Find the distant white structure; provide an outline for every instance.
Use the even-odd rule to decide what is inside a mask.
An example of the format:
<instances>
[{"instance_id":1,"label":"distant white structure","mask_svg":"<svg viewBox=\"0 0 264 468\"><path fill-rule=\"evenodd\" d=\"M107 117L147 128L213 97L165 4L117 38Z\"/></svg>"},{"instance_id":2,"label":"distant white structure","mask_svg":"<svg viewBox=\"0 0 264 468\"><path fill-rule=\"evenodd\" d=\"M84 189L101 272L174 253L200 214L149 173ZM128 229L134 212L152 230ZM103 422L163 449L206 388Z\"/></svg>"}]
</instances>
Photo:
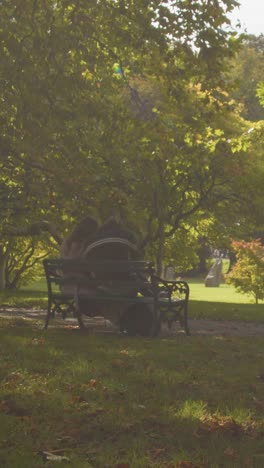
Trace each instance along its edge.
<instances>
[{"instance_id":1,"label":"distant white structure","mask_svg":"<svg viewBox=\"0 0 264 468\"><path fill-rule=\"evenodd\" d=\"M205 286L208 287L218 287L221 281L222 273L222 258L217 258L214 263L210 269L208 274L206 278L205 279Z\"/></svg>"}]
</instances>

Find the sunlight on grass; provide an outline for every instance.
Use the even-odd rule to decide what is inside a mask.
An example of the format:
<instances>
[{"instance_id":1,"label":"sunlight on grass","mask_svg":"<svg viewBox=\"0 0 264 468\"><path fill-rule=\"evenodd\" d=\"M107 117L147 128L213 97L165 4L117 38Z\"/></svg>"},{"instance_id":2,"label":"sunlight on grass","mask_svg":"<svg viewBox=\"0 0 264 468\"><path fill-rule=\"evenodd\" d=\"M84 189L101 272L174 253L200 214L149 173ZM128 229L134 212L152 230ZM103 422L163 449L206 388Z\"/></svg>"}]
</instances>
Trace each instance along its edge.
<instances>
[{"instance_id":1,"label":"sunlight on grass","mask_svg":"<svg viewBox=\"0 0 264 468\"><path fill-rule=\"evenodd\" d=\"M84 359L78 358L77 359L73 359L71 363L68 363L67 368L66 366L66 371L71 378L78 380L83 382L88 380L91 374L91 370L92 368L91 364Z\"/></svg>"},{"instance_id":2,"label":"sunlight on grass","mask_svg":"<svg viewBox=\"0 0 264 468\"><path fill-rule=\"evenodd\" d=\"M251 296L240 293L237 292L233 286L221 283L219 287L206 287L203 281L193 280L189 280L190 292L190 300L200 301L217 302L230 303L234 303L253 304L254 300Z\"/></svg>"},{"instance_id":3,"label":"sunlight on grass","mask_svg":"<svg viewBox=\"0 0 264 468\"><path fill-rule=\"evenodd\" d=\"M182 407L177 411L176 415L179 417L190 419L196 419L200 420L206 414L207 406L205 402L201 401L193 401L191 400L192 399L184 401Z\"/></svg>"},{"instance_id":4,"label":"sunlight on grass","mask_svg":"<svg viewBox=\"0 0 264 468\"><path fill-rule=\"evenodd\" d=\"M225 413L227 417L234 420L238 423L241 424L245 424L246 422L250 423L254 419L254 415L253 415L251 410L247 408L241 407L234 407L231 412L228 408L227 408ZM221 413L216 412L217 417L221 417Z\"/></svg>"}]
</instances>

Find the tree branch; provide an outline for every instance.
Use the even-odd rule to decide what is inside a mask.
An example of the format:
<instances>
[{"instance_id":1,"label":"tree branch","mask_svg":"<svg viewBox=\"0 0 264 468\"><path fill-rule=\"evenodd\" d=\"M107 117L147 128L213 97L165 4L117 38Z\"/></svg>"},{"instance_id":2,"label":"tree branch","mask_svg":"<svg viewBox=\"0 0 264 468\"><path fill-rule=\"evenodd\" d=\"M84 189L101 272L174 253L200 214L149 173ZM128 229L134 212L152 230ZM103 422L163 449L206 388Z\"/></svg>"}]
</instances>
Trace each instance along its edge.
<instances>
[{"instance_id":1,"label":"tree branch","mask_svg":"<svg viewBox=\"0 0 264 468\"><path fill-rule=\"evenodd\" d=\"M48 232L59 245L62 243L62 238L58 231L57 227L47 221L39 221L41 222L30 224L32 225L27 226L17 227L13 226L9 226L8 230L4 233L10 236L19 236L17 237L26 236L38 236L42 234L44 232Z\"/></svg>"}]
</instances>

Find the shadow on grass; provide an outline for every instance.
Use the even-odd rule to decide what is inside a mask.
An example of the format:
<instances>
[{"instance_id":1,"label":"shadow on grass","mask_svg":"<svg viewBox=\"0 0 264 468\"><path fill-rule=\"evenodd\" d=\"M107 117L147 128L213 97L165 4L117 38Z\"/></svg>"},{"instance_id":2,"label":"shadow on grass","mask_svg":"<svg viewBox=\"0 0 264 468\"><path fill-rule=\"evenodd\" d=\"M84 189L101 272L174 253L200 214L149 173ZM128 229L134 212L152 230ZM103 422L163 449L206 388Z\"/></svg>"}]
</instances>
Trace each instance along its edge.
<instances>
[{"instance_id":1,"label":"shadow on grass","mask_svg":"<svg viewBox=\"0 0 264 468\"><path fill-rule=\"evenodd\" d=\"M8 327L0 328L0 349L2 354L0 394L1 408L1 427L5 439L7 431L12 432L12 451L8 445L0 445L1 457L5 466L45 467L38 452L46 450L65 455L69 458L72 466L114 466L127 463L131 467L162 466L183 461L191 461L199 466L255 466L252 461L256 453L263 453L261 433L256 426L260 419L257 401L261 402L263 384L260 378L263 361L263 340L242 340L207 338L193 340L180 337L176 340L131 339L108 336L83 335L77 330L51 330L47 334L36 329Z\"/></svg>"},{"instance_id":2,"label":"shadow on grass","mask_svg":"<svg viewBox=\"0 0 264 468\"><path fill-rule=\"evenodd\" d=\"M224 320L252 321L260 322L264 322L264 304L243 304L237 303L215 302L201 301L191 300L189 303L189 317L197 319Z\"/></svg>"}]
</instances>

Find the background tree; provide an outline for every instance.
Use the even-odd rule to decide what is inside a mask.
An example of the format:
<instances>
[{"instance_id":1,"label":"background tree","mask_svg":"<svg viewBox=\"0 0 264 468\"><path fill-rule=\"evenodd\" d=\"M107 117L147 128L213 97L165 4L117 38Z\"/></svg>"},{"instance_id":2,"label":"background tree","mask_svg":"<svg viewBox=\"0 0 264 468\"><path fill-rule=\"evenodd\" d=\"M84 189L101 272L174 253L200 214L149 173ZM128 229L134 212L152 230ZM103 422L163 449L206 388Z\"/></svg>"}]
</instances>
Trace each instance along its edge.
<instances>
[{"instance_id":1,"label":"background tree","mask_svg":"<svg viewBox=\"0 0 264 468\"><path fill-rule=\"evenodd\" d=\"M253 295L256 303L260 300L264 300L264 248L259 239L248 242L242 241L232 241L232 247L236 253L237 261L230 273L226 276L227 280L227 283L234 285L237 290L243 293Z\"/></svg>"},{"instance_id":2,"label":"background tree","mask_svg":"<svg viewBox=\"0 0 264 468\"><path fill-rule=\"evenodd\" d=\"M258 83L257 90L257 96L259 99L260 103L264 109L264 82L262 81Z\"/></svg>"},{"instance_id":3,"label":"background tree","mask_svg":"<svg viewBox=\"0 0 264 468\"><path fill-rule=\"evenodd\" d=\"M264 35L262 34L258 36L249 35L244 38L242 47L237 54L232 67L232 79L236 79L237 83L236 88L233 92L233 96L241 105L241 115L246 119L252 121L264 120L264 110L259 101L257 95L257 91L258 83L263 80L264 70Z\"/></svg>"}]
</instances>

